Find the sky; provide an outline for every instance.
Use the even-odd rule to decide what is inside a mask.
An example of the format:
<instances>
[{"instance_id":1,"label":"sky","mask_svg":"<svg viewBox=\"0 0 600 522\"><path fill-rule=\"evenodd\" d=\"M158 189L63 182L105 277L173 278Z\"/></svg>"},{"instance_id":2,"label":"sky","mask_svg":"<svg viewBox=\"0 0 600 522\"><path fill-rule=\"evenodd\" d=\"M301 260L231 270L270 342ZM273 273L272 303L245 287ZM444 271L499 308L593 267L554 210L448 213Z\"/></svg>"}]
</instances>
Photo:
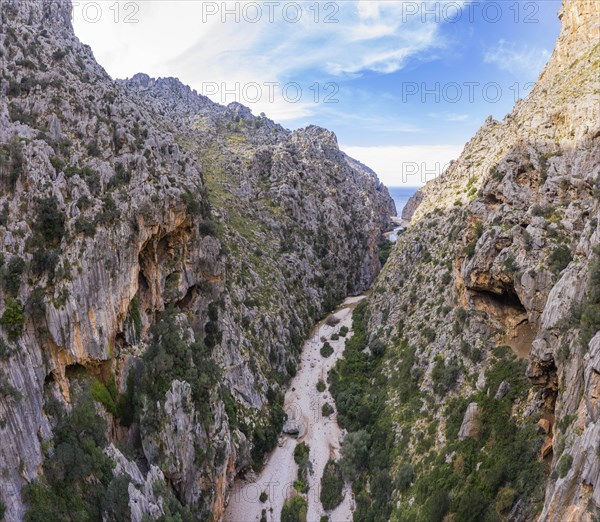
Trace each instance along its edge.
<instances>
[{"instance_id":1,"label":"sky","mask_svg":"<svg viewBox=\"0 0 600 522\"><path fill-rule=\"evenodd\" d=\"M126 78L143 71L153 77L175 77L221 104L237 101L293 130L313 123L336 132L341 149L374 169L387 186L418 186L441 173L450 160L458 158L463 147L490 114L497 120L509 113L517 99L526 97L550 56L561 26L557 17L561 0L435 0L251 1L170 0L104 1L74 0L73 20L77 36L92 48L97 60L113 78Z\"/></svg>"}]
</instances>

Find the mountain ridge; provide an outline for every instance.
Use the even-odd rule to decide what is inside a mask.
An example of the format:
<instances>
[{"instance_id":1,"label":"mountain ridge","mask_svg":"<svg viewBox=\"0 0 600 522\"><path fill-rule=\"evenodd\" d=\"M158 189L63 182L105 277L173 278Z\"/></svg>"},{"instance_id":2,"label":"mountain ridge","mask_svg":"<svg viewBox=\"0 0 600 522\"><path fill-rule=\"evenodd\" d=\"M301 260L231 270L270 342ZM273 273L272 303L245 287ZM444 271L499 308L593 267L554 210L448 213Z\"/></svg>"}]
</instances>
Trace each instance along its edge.
<instances>
[{"instance_id":1,"label":"mountain ridge","mask_svg":"<svg viewBox=\"0 0 600 522\"><path fill-rule=\"evenodd\" d=\"M283 389L295 370L303 338L315 321L348 295L366 290L379 270L378 244L394 204L372 171L351 162L338 148L334 133L313 127L291 133L266 118L251 116L242 105L215 105L174 79L156 80L140 75L128 85L110 78L72 31L69 1L11 0L2 2L0 132L0 241L2 245L0 297L0 453L4 465L0 496L8 522L30 517L61 521L83 516L140 522L143 517L180 516L187 520L222 515L230 483L238 473L261 464L281 428ZM69 472L91 464L89 477Z\"/></svg>"},{"instance_id":2,"label":"mountain ridge","mask_svg":"<svg viewBox=\"0 0 600 522\"><path fill-rule=\"evenodd\" d=\"M479 516L513 520L592 521L600 514L600 478L597 455L600 440L597 392L600 315L597 292L600 233L600 114L598 69L600 65L600 4L589 0L565 0L559 14L563 26L554 52L532 92L501 122L488 119L444 174L421 189L410 227L400 238L374 287L366 318L371 337L385 338L390 353L384 370L389 379L402 370L412 376L414 388L387 389L387 411L403 453L392 458L396 467L404 463L414 469L414 487L395 492L392 520L418 520L418 510L440 509L459 517L471 510L481 510ZM435 506L423 495L436 483L444 490ZM407 394L415 403L402 401ZM518 390L507 397L506 389Z\"/></svg>"}]
</instances>

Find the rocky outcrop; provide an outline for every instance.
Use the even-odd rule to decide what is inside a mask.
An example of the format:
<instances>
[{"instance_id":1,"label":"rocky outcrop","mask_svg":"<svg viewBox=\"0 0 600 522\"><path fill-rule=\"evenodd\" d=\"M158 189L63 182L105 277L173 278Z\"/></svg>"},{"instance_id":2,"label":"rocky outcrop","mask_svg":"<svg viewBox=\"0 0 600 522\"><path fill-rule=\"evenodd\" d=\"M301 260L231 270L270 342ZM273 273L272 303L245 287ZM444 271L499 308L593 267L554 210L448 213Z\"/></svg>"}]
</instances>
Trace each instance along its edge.
<instances>
[{"instance_id":1,"label":"rocky outcrop","mask_svg":"<svg viewBox=\"0 0 600 522\"><path fill-rule=\"evenodd\" d=\"M467 438L475 438L478 436L480 429L480 418L479 405L475 402L469 404L466 411L460 428L458 433L458 437L461 441Z\"/></svg>"},{"instance_id":2,"label":"rocky outcrop","mask_svg":"<svg viewBox=\"0 0 600 522\"><path fill-rule=\"evenodd\" d=\"M419 205L420 205L423 199L423 194L420 189L416 192L410 197L402 211L401 218L406 221L410 222Z\"/></svg>"},{"instance_id":3,"label":"rocky outcrop","mask_svg":"<svg viewBox=\"0 0 600 522\"><path fill-rule=\"evenodd\" d=\"M316 127L291 132L238 104L219 106L172 78L154 80L143 73L123 82L113 82L74 35L70 20L70 2L13 0L2 3L0 107L0 272L0 318L0 458L3 468L0 495L9 522L23 519L26 510L21 493L23 486L41 479L45 459L51 456L56 419L49 411L56 402L69 410L81 382L95 387L98 413L107 420L109 441L137 451L137 461L109 446L107 452L120 476L127 477L131 520L161 517L167 505L186 505L199 516L219 518L225 506L227 489L235 474L261 459L265 434L278 430L277 402L298 358L300 343L313 322L347 295L365 291L379 271L377 245L394 205L373 172L341 153L334 134ZM150 403L151 386L142 383L152 362L166 372L174 369L155 332L166 316L179 328L178 340L197 351L174 365L178 376L192 369L198 380L174 378L162 396ZM157 359L148 359L149 346L156 350ZM206 403L198 400L200 379ZM209 380L209 370L220 379Z\"/></svg>"},{"instance_id":4,"label":"rocky outcrop","mask_svg":"<svg viewBox=\"0 0 600 522\"><path fill-rule=\"evenodd\" d=\"M483 426L478 446L487 455L494 453L493 422L485 405L511 404L504 423L513 423L513 434L519 430L530 433L531 452L542 453L548 468L537 486L546 494L530 492L518 499L500 488L489 502L495 516L512 518L504 502L518 510L520 520L595 520L600 512L598 475L597 386L595 363L600 317L597 287L600 275L600 108L598 101L600 50L598 40L600 4L588 0L565 1L559 14L563 27L554 53L531 94L501 122L488 119L446 173L420 190L422 202L415 208L410 228L401 236L375 286L369 309L371 335L385 338L393 348L389 360L388 379L394 379L394 369L402 367L404 340L415 350L415 361L410 374L417 378L422 405L417 415L411 404L403 404L398 391L390 389L389 408L395 416L396 442L408 446L401 459L423 467L424 475L437 454L453 464L453 473L465 473L457 445L458 431L455 407L482 406ZM436 453L423 456L418 435L445 424L431 440ZM397 492L399 519L418 513L419 497L411 505ZM486 460L481 459L471 477L487 481ZM528 387L513 380L524 377L523 361L527 360ZM457 499L464 491L458 486L451 493ZM517 358L503 356L506 345ZM443 400L447 407L432 407L436 400ZM537 514L534 505L543 500L543 509ZM510 386L499 392L503 380Z\"/></svg>"}]
</instances>

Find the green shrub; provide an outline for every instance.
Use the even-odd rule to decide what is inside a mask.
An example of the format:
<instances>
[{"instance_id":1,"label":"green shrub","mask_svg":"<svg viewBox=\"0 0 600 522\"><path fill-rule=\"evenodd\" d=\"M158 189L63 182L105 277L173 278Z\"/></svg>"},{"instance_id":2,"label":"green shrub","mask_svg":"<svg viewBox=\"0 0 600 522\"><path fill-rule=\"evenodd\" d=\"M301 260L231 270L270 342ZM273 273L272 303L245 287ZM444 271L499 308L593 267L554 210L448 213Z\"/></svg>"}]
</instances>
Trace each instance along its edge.
<instances>
[{"instance_id":1,"label":"green shrub","mask_svg":"<svg viewBox=\"0 0 600 522\"><path fill-rule=\"evenodd\" d=\"M218 231L217 227L215 223L211 221L206 221L199 224L199 231L202 236L210 236L215 237L218 235Z\"/></svg>"},{"instance_id":2,"label":"green shrub","mask_svg":"<svg viewBox=\"0 0 600 522\"><path fill-rule=\"evenodd\" d=\"M484 514L488 507L489 501L481 491L470 485L466 490L457 500L457 508L456 512L457 520L464 522L479 522L483 520Z\"/></svg>"},{"instance_id":3,"label":"green shrub","mask_svg":"<svg viewBox=\"0 0 600 522\"><path fill-rule=\"evenodd\" d=\"M3 314L0 318L0 324L6 331L10 340L14 341L22 335L25 320L24 309L21 303L17 300L11 297L8 297L5 302L6 308Z\"/></svg>"},{"instance_id":4,"label":"green shrub","mask_svg":"<svg viewBox=\"0 0 600 522\"><path fill-rule=\"evenodd\" d=\"M572 326L578 323L580 329L579 342L583 349L587 350L589 343L594 336L600 329L600 246L596 246L593 250L593 258L590 262L588 272L588 278L586 292L584 300L580 307L574 311L573 318L573 324L568 326Z\"/></svg>"},{"instance_id":5,"label":"green shrub","mask_svg":"<svg viewBox=\"0 0 600 522\"><path fill-rule=\"evenodd\" d=\"M131 179L131 174L125 167L122 163L119 162L114 164L115 173L108 183L108 189L110 190L117 189L121 187L126 186L130 183Z\"/></svg>"},{"instance_id":6,"label":"green shrub","mask_svg":"<svg viewBox=\"0 0 600 522\"><path fill-rule=\"evenodd\" d=\"M69 178L76 175L86 182L87 185L90 192L93 196L97 196L100 192L102 188L101 180L99 172L89 167L84 167L80 168L75 166L69 166L64 169L64 174ZM109 190L111 188L112 178L108 185Z\"/></svg>"},{"instance_id":7,"label":"green shrub","mask_svg":"<svg viewBox=\"0 0 600 522\"><path fill-rule=\"evenodd\" d=\"M3 173L8 171L8 178L7 180L10 191L14 190L17 182L23 172L25 164L24 159L23 148L20 140L15 134L7 146L0 147L0 172Z\"/></svg>"},{"instance_id":8,"label":"green shrub","mask_svg":"<svg viewBox=\"0 0 600 522\"><path fill-rule=\"evenodd\" d=\"M378 357L382 356L385 352L386 349L386 345L384 341L380 339L375 339L370 343L369 347L371 351L371 352L374 356Z\"/></svg>"},{"instance_id":9,"label":"green shrub","mask_svg":"<svg viewBox=\"0 0 600 522\"><path fill-rule=\"evenodd\" d=\"M470 359L475 363L479 363L483 358L483 352L481 348L476 347L471 350Z\"/></svg>"},{"instance_id":10,"label":"green shrub","mask_svg":"<svg viewBox=\"0 0 600 522\"><path fill-rule=\"evenodd\" d=\"M378 247L378 257L382 268L386 263L389 257L395 243L382 236L379 242Z\"/></svg>"},{"instance_id":11,"label":"green shrub","mask_svg":"<svg viewBox=\"0 0 600 522\"><path fill-rule=\"evenodd\" d=\"M54 278L56 269L60 258L60 250L53 248L48 248L42 245L38 245L38 248L33 253L33 255L31 267L34 274L40 276L47 272L49 277L50 281Z\"/></svg>"},{"instance_id":12,"label":"green shrub","mask_svg":"<svg viewBox=\"0 0 600 522\"><path fill-rule=\"evenodd\" d=\"M309 488L308 484L305 480L301 479L299 479L294 481L293 485L295 490L299 492L304 494L308 492Z\"/></svg>"},{"instance_id":13,"label":"green shrub","mask_svg":"<svg viewBox=\"0 0 600 522\"><path fill-rule=\"evenodd\" d=\"M321 356L327 358L333 354L334 353L334 349L333 348L329 342L325 342L321 348L320 351Z\"/></svg>"},{"instance_id":14,"label":"green shrub","mask_svg":"<svg viewBox=\"0 0 600 522\"><path fill-rule=\"evenodd\" d=\"M309 455L310 449L307 443L302 442L297 444L294 450L294 459L295 463L299 465L309 459Z\"/></svg>"},{"instance_id":15,"label":"green shrub","mask_svg":"<svg viewBox=\"0 0 600 522\"><path fill-rule=\"evenodd\" d=\"M427 522L442 522L444 519L450 507L450 500L447 491L436 489L431 495L427 501L425 506L426 518Z\"/></svg>"},{"instance_id":16,"label":"green shrub","mask_svg":"<svg viewBox=\"0 0 600 522\"><path fill-rule=\"evenodd\" d=\"M201 215L201 205L196 198L191 192L187 191L182 194L182 199L187 208L188 213L192 215Z\"/></svg>"},{"instance_id":17,"label":"green shrub","mask_svg":"<svg viewBox=\"0 0 600 522\"><path fill-rule=\"evenodd\" d=\"M531 213L533 216L540 217L548 217L552 214L554 210L553 207L536 204L531 207Z\"/></svg>"},{"instance_id":18,"label":"green shrub","mask_svg":"<svg viewBox=\"0 0 600 522\"><path fill-rule=\"evenodd\" d=\"M369 457L370 435L365 429L348 433L344 439L341 451L341 457L339 463L343 478L348 481L353 481L360 472L367 467Z\"/></svg>"},{"instance_id":19,"label":"green shrub","mask_svg":"<svg viewBox=\"0 0 600 522\"><path fill-rule=\"evenodd\" d=\"M108 412L115 416L117 415L117 409L115 401L116 399L116 395L111 394L106 386L102 383L96 379L92 380L91 392L92 396L96 401L100 403L105 407Z\"/></svg>"},{"instance_id":20,"label":"green shrub","mask_svg":"<svg viewBox=\"0 0 600 522\"><path fill-rule=\"evenodd\" d=\"M460 374L460 368L456 360L452 359L447 366L445 362L441 357L437 357L431 374L434 391L439 395L443 395L448 391L456 386L458 378Z\"/></svg>"},{"instance_id":21,"label":"green shrub","mask_svg":"<svg viewBox=\"0 0 600 522\"><path fill-rule=\"evenodd\" d=\"M335 461L329 460L326 465L321 480L321 486L320 499L324 509L329 510L335 509L343 500L343 489L344 483L340 467Z\"/></svg>"},{"instance_id":22,"label":"green shrub","mask_svg":"<svg viewBox=\"0 0 600 522\"><path fill-rule=\"evenodd\" d=\"M560 457L557 466L557 473L560 478L564 478L568 473L572 466L573 458L570 454L566 453Z\"/></svg>"},{"instance_id":23,"label":"green shrub","mask_svg":"<svg viewBox=\"0 0 600 522\"><path fill-rule=\"evenodd\" d=\"M210 390L217 384L219 377L219 369L211 356L210 350L203 342L192 339L178 321L178 309L171 307L164 312L160 320L151 330L152 339L144 355L144 369L141 380L140 393L148 398L148 409L142 419L142 424L151 430L155 429L159 421L156 403L164 400L166 392L170 389L172 381L177 380L185 381L190 385L195 405L203 420L207 420L210 414Z\"/></svg>"},{"instance_id":24,"label":"green shrub","mask_svg":"<svg viewBox=\"0 0 600 522\"><path fill-rule=\"evenodd\" d=\"M310 448L306 443L302 442L295 447L294 452L294 460L298 466L297 475L297 479L294 483L294 488L301 493L306 493L308 490L308 476L312 471L312 464L310 461L309 456Z\"/></svg>"},{"instance_id":25,"label":"green shrub","mask_svg":"<svg viewBox=\"0 0 600 522\"><path fill-rule=\"evenodd\" d=\"M302 496L295 496L285 502L281 514L281 522L307 522L306 515L307 517L308 503Z\"/></svg>"},{"instance_id":26,"label":"green shrub","mask_svg":"<svg viewBox=\"0 0 600 522\"><path fill-rule=\"evenodd\" d=\"M268 499L268 494L264 491L260 493L259 499L261 503L265 503Z\"/></svg>"},{"instance_id":27,"label":"green shrub","mask_svg":"<svg viewBox=\"0 0 600 522\"><path fill-rule=\"evenodd\" d=\"M326 389L326 385L324 381L323 380L319 380L317 383L316 387L319 392L321 393L325 391Z\"/></svg>"},{"instance_id":28,"label":"green shrub","mask_svg":"<svg viewBox=\"0 0 600 522\"><path fill-rule=\"evenodd\" d=\"M4 372L0 371L0 397L10 399L16 400L20 400L22 397L21 393L9 382Z\"/></svg>"},{"instance_id":29,"label":"green shrub","mask_svg":"<svg viewBox=\"0 0 600 522\"><path fill-rule=\"evenodd\" d=\"M572 256L570 248L564 245L560 245L552 251L549 257L549 266L550 270L557 274L561 273L569 264L572 260Z\"/></svg>"},{"instance_id":30,"label":"green shrub","mask_svg":"<svg viewBox=\"0 0 600 522\"><path fill-rule=\"evenodd\" d=\"M75 222L74 226L75 232L79 234L83 234L87 237L94 237L96 230L96 224L92 221L84 217L79 217Z\"/></svg>"},{"instance_id":31,"label":"green shrub","mask_svg":"<svg viewBox=\"0 0 600 522\"><path fill-rule=\"evenodd\" d=\"M407 463L403 463L399 468L396 475L396 485L400 491L404 491L410 487L415 477L415 473L413 467Z\"/></svg>"},{"instance_id":32,"label":"green shrub","mask_svg":"<svg viewBox=\"0 0 600 522\"><path fill-rule=\"evenodd\" d=\"M495 506L497 511L503 514L508 512L512 507L517 496L517 492L513 488L509 487L502 487L498 492L496 498L496 502Z\"/></svg>"},{"instance_id":33,"label":"green shrub","mask_svg":"<svg viewBox=\"0 0 600 522\"><path fill-rule=\"evenodd\" d=\"M131 520L131 514L129 506L129 497L128 488L130 481L129 477L124 475L120 475L113 479L108 488L104 497L104 501L102 505L106 522L119 522L127 520Z\"/></svg>"},{"instance_id":34,"label":"green shrub","mask_svg":"<svg viewBox=\"0 0 600 522\"><path fill-rule=\"evenodd\" d=\"M569 358L570 354L570 347L568 343L563 343L559 348L557 351L556 358L557 362L563 363Z\"/></svg>"},{"instance_id":35,"label":"green shrub","mask_svg":"<svg viewBox=\"0 0 600 522\"><path fill-rule=\"evenodd\" d=\"M256 472L262 468L265 455L274 449L277 444L278 438L286 418L286 415L283 409L283 393L275 393L271 391L266 394L269 401L269 417L263 417L260 424L255 427L251 436L253 445L251 452L253 463L253 468ZM241 424L242 431L249 429Z\"/></svg>"},{"instance_id":36,"label":"green shrub","mask_svg":"<svg viewBox=\"0 0 600 522\"><path fill-rule=\"evenodd\" d=\"M472 258L474 256L476 249L477 240L475 240L470 243L466 246L465 252L468 258Z\"/></svg>"},{"instance_id":37,"label":"green shrub","mask_svg":"<svg viewBox=\"0 0 600 522\"><path fill-rule=\"evenodd\" d=\"M587 298L589 303L593 305L600 305L600 247L596 247L594 250L594 258L590 261L587 288Z\"/></svg>"},{"instance_id":38,"label":"green shrub","mask_svg":"<svg viewBox=\"0 0 600 522\"><path fill-rule=\"evenodd\" d=\"M117 223L120 217L120 211L118 208L114 199L109 192L102 197L103 206L101 212L98 213L95 219L95 223L99 225L106 226L113 225Z\"/></svg>"},{"instance_id":39,"label":"green shrub","mask_svg":"<svg viewBox=\"0 0 600 522\"><path fill-rule=\"evenodd\" d=\"M351 446L356 450L355 460L349 456L339 463L341 470L344 463L343 475L355 479L352 485L356 500L355 520L389 520L393 504L391 501L393 483L389 471L396 449L395 437L386 405L389 383L382 368L386 361L386 357L370 357L365 351L370 336L367 330L368 302L364 299L356 307L352 315L353 336L346 340L344 356L330 373L330 390L335 400L339 424L349 430L347 452ZM399 392L404 398L403 391L409 399L418 393L418 373L412 371L415 360L415 350L402 340L399 350L398 377L393 383L403 389ZM356 433L362 430L368 434L369 443L362 450L360 446L364 439L353 442L350 433ZM363 450L369 455L365 460ZM355 468L358 475L352 477ZM363 469L358 470L366 460Z\"/></svg>"},{"instance_id":40,"label":"green shrub","mask_svg":"<svg viewBox=\"0 0 600 522\"><path fill-rule=\"evenodd\" d=\"M9 211L9 207L8 203L5 202L1 210L0 211L0 226L2 226L6 227L8 223L10 214ZM1 168L1 160L0 162L0 170Z\"/></svg>"},{"instance_id":41,"label":"green shrub","mask_svg":"<svg viewBox=\"0 0 600 522\"><path fill-rule=\"evenodd\" d=\"M44 241L46 245L59 245L65 233L65 216L58 206L58 201L55 196L51 196L38 200L36 208L37 210L37 215L32 227L35 234L39 234Z\"/></svg>"},{"instance_id":42,"label":"green shrub","mask_svg":"<svg viewBox=\"0 0 600 522\"><path fill-rule=\"evenodd\" d=\"M344 325L340 328L339 335L345 338L349 331L348 327Z\"/></svg>"},{"instance_id":43,"label":"green shrub","mask_svg":"<svg viewBox=\"0 0 600 522\"><path fill-rule=\"evenodd\" d=\"M21 107L21 106L14 103L9 104L9 116L13 122L19 122L30 126L35 128L37 116L35 113L28 112ZM20 87L23 88L23 83Z\"/></svg>"},{"instance_id":44,"label":"green shrub","mask_svg":"<svg viewBox=\"0 0 600 522\"><path fill-rule=\"evenodd\" d=\"M508 272L513 274L517 272L519 267L514 256L510 255L504 260L503 266L504 264L504 267Z\"/></svg>"},{"instance_id":45,"label":"green shrub","mask_svg":"<svg viewBox=\"0 0 600 522\"><path fill-rule=\"evenodd\" d=\"M130 307L130 317L133 322L136 340L140 339L142 328L142 324L139 306L139 300L137 296L132 299Z\"/></svg>"},{"instance_id":46,"label":"green shrub","mask_svg":"<svg viewBox=\"0 0 600 522\"><path fill-rule=\"evenodd\" d=\"M94 139L87 145L86 149L88 154L89 155L93 157L99 157L101 153L98 143L96 139Z\"/></svg>"},{"instance_id":47,"label":"green shrub","mask_svg":"<svg viewBox=\"0 0 600 522\"><path fill-rule=\"evenodd\" d=\"M65 163L60 157L56 156L53 156L48 159L55 170L56 174L62 172L65 167Z\"/></svg>"},{"instance_id":48,"label":"green shrub","mask_svg":"<svg viewBox=\"0 0 600 522\"><path fill-rule=\"evenodd\" d=\"M33 322L38 333L46 332L46 304L45 300L46 294L44 290L40 287L36 287L29 295L25 304L25 313Z\"/></svg>"},{"instance_id":49,"label":"green shrub","mask_svg":"<svg viewBox=\"0 0 600 522\"><path fill-rule=\"evenodd\" d=\"M467 312L464 308L460 307L458 308L457 308L455 312L456 318L461 324L464 324L468 316Z\"/></svg>"},{"instance_id":50,"label":"green shrub","mask_svg":"<svg viewBox=\"0 0 600 522\"><path fill-rule=\"evenodd\" d=\"M580 333L579 341L584 350L587 350L590 341L600 329L600 307L597 305L587 303L581 308L580 323L579 325L581 330Z\"/></svg>"},{"instance_id":51,"label":"green shrub","mask_svg":"<svg viewBox=\"0 0 600 522\"><path fill-rule=\"evenodd\" d=\"M328 417L334 413L334 411L333 407L327 402L323 404L322 409L322 414L324 417Z\"/></svg>"},{"instance_id":52,"label":"green shrub","mask_svg":"<svg viewBox=\"0 0 600 522\"><path fill-rule=\"evenodd\" d=\"M25 270L26 264L22 258L18 256L13 256L10 260L6 267L6 271L4 275L4 285L8 293L15 297L18 293L21 283L21 277Z\"/></svg>"},{"instance_id":53,"label":"green shrub","mask_svg":"<svg viewBox=\"0 0 600 522\"><path fill-rule=\"evenodd\" d=\"M44 473L43 477L23 487L23 495L28 507L24 521L35 522L57 520L72 522L83 520L102 520L102 507L106 502L109 486L113 479L112 472L113 464L103 451L106 441L105 435L107 428L106 422L96 413L93 401L89 394L85 394L77 400L69 415L62 412L57 417L58 423L54 433L54 453L44 462L43 469Z\"/></svg>"}]
</instances>

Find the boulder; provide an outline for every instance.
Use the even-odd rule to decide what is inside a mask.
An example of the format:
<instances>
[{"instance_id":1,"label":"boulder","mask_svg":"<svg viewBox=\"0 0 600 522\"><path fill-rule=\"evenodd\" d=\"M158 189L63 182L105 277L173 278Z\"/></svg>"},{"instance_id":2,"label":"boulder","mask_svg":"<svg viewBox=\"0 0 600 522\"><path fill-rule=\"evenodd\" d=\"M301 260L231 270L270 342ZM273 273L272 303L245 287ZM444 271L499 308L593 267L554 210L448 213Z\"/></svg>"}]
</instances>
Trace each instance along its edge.
<instances>
[{"instance_id":1,"label":"boulder","mask_svg":"<svg viewBox=\"0 0 600 522\"><path fill-rule=\"evenodd\" d=\"M550 433L550 431L551 425L549 420L543 418L539 420L537 424L546 434Z\"/></svg>"},{"instance_id":2,"label":"boulder","mask_svg":"<svg viewBox=\"0 0 600 522\"><path fill-rule=\"evenodd\" d=\"M540 455L541 459L545 458L553 452L553 439L549 437L548 437L544 443L541 449Z\"/></svg>"},{"instance_id":3,"label":"boulder","mask_svg":"<svg viewBox=\"0 0 600 522\"><path fill-rule=\"evenodd\" d=\"M459 439L463 440L467 438L478 438L480 427L480 410L479 405L475 402L471 402L468 406L463 419L458 435Z\"/></svg>"},{"instance_id":4,"label":"boulder","mask_svg":"<svg viewBox=\"0 0 600 522\"><path fill-rule=\"evenodd\" d=\"M499 386L494 398L497 400L501 400L503 398L507 395L511 388L509 383L506 381L502 381L500 385Z\"/></svg>"},{"instance_id":5,"label":"boulder","mask_svg":"<svg viewBox=\"0 0 600 522\"><path fill-rule=\"evenodd\" d=\"M297 421L293 420L290 419L285 422L282 429L283 433L294 436L298 436L300 433L300 425Z\"/></svg>"}]
</instances>

